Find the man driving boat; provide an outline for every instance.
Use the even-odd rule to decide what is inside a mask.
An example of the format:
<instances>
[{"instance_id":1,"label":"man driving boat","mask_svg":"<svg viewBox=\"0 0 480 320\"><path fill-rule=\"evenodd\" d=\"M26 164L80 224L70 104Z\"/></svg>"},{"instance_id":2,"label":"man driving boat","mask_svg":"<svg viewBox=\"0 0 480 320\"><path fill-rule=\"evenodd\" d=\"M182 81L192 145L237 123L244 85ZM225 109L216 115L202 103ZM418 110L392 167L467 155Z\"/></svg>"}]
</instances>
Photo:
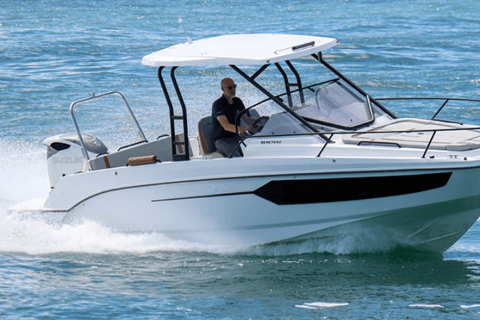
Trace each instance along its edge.
<instances>
[{"instance_id":1,"label":"man driving boat","mask_svg":"<svg viewBox=\"0 0 480 320\"><path fill-rule=\"evenodd\" d=\"M212 108L212 136L217 150L228 156L232 153L235 147L239 143L239 138L236 133L236 129L235 120L238 113L246 109L240 98L236 97L236 88L237 86L231 78L224 78L221 82L221 88L223 92L222 96L213 103ZM248 127L238 126L238 133L242 133L247 130L252 130ZM238 147L233 156L236 157L240 157L244 155Z\"/></svg>"}]
</instances>

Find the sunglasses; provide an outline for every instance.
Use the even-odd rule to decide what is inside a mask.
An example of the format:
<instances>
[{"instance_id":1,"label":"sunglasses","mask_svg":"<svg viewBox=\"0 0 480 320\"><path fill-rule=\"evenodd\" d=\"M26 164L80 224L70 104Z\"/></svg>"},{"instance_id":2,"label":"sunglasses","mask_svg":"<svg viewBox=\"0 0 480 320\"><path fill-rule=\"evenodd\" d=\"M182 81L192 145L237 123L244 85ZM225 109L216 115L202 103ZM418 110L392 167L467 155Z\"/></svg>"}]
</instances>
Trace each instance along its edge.
<instances>
[{"instance_id":1,"label":"sunglasses","mask_svg":"<svg viewBox=\"0 0 480 320\"><path fill-rule=\"evenodd\" d=\"M227 87L228 90L232 90L237 88L237 87L236 83L235 85L231 85Z\"/></svg>"}]
</instances>

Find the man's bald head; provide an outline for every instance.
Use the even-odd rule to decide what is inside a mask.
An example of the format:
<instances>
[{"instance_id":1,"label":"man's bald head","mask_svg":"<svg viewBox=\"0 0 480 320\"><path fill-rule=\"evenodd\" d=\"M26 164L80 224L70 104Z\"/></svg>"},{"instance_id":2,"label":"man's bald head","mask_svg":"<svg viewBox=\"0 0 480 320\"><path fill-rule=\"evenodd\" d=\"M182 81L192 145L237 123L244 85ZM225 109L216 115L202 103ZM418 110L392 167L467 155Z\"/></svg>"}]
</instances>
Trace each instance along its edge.
<instances>
[{"instance_id":1,"label":"man's bald head","mask_svg":"<svg viewBox=\"0 0 480 320\"><path fill-rule=\"evenodd\" d=\"M236 95L236 86L232 78L223 78L221 82L221 88L223 92L223 94L227 99L230 104L232 104L232 100Z\"/></svg>"},{"instance_id":2,"label":"man's bald head","mask_svg":"<svg viewBox=\"0 0 480 320\"><path fill-rule=\"evenodd\" d=\"M225 78L221 80L221 89L223 90L229 86L233 86L234 84L234 83L233 79L229 78Z\"/></svg>"}]
</instances>

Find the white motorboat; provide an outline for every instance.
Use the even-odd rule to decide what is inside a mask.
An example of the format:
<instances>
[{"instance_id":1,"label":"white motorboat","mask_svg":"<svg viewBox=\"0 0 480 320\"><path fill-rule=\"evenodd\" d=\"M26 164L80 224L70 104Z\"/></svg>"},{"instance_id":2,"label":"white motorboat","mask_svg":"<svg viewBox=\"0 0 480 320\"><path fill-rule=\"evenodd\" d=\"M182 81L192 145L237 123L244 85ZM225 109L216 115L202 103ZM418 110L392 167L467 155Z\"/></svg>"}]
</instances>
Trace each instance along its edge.
<instances>
[{"instance_id":1,"label":"white motorboat","mask_svg":"<svg viewBox=\"0 0 480 320\"><path fill-rule=\"evenodd\" d=\"M438 252L446 251L470 228L480 215L480 131L477 127L438 119L438 113L430 120L398 118L377 100L371 97L323 59L322 52L335 46L337 41L331 38L275 34L246 34L222 36L182 43L145 56L142 64L158 68L158 76L169 110L171 132L148 142L124 97L118 91L100 94L72 103L70 109L76 133L50 137L43 142L48 148L48 168L52 190L44 205L43 214L66 223L92 219L121 232L159 232L172 238L202 243L251 245L301 241L320 238L336 238L359 234L378 235L402 246ZM228 65L265 96L264 100L247 108L248 115L255 118L254 131L244 136L239 144L243 157L233 157L216 152L210 133L211 110L209 105L199 121L199 136L189 135L186 106L174 70L183 67L208 67ZM112 95L122 98L141 139L118 150L110 150L95 136L81 132L76 120L75 111L77 106ZM315 59L329 78L306 86L294 65L297 58ZM266 72L277 74L286 93L275 95L259 81ZM471 104L480 100L436 98L442 103L441 110L451 99ZM167 84L162 73L168 69L171 80ZM177 99L171 98L171 87Z\"/></svg>"}]
</instances>

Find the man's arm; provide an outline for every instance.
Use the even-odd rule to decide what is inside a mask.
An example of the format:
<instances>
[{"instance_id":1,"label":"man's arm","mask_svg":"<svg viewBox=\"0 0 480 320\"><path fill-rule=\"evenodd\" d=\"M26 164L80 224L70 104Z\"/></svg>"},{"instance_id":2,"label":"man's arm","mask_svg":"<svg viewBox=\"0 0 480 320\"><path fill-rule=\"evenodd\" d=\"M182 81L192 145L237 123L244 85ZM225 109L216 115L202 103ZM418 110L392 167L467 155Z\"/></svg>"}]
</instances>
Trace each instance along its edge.
<instances>
[{"instance_id":1,"label":"man's arm","mask_svg":"<svg viewBox=\"0 0 480 320\"><path fill-rule=\"evenodd\" d=\"M229 123L229 122L226 116L222 115L223 116L218 116L217 119L225 131L236 133L236 130L235 125ZM241 133L242 133L249 128L239 126L238 128L238 132Z\"/></svg>"}]
</instances>

